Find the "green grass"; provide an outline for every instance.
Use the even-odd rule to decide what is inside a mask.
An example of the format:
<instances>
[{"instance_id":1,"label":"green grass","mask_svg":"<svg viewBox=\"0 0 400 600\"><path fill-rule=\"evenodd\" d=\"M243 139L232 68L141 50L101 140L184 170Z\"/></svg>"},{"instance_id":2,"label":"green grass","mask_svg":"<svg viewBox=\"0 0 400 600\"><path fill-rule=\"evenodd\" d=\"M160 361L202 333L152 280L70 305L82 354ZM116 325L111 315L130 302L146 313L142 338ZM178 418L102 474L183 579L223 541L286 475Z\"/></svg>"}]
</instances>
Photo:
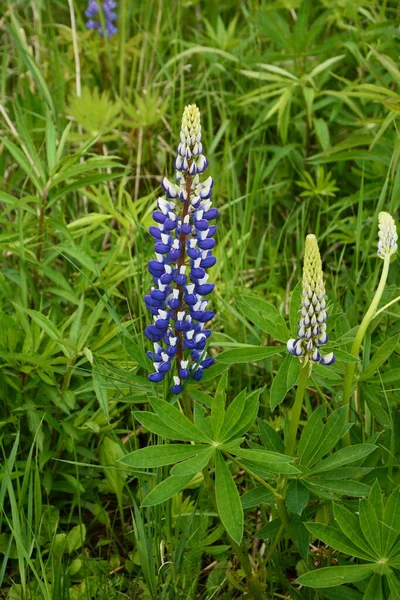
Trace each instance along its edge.
<instances>
[{"instance_id":1,"label":"green grass","mask_svg":"<svg viewBox=\"0 0 400 600\"><path fill-rule=\"evenodd\" d=\"M150 321L143 299L152 282L146 266L154 251L147 231L163 175L171 175L184 105L195 102L200 109L209 174L215 179L213 202L219 209L213 301L216 312L209 349L214 356L243 345L281 346L280 356L231 364L225 392L228 405L241 390L260 391L258 416L284 438L295 390L289 390L273 412L270 407L271 385L287 353L271 324L259 327L244 303L246 295L269 302L289 325L290 299L301 274L305 235L318 236L330 305L328 327L338 360L332 368L314 368L300 422L301 430L320 404L327 404L329 413L341 405L343 378L354 333L370 303L379 280L381 261L375 255L378 214L383 209L398 219L400 191L399 84L398 51L400 12L395 0L323 0L177 1L118 2L118 34L106 40L85 28L85 3L49 0L26 2L0 0L0 265L0 444L0 597L26 600L248 598L249 580L199 473L187 489L160 505L140 507L145 496L169 474L168 468L130 470L117 459L158 440L136 420L133 411L151 410L149 400L155 396L170 399L161 383L155 387L147 382L149 343L142 332ZM316 565L347 564L347 554L311 537L302 522L312 520L334 525L332 503L356 510L356 495L314 495L300 515L291 515L291 532L282 530L274 501L248 502L242 551L257 573L265 598L344 598L342 588L300 588L295 579ZM371 377L359 383L356 410L351 413L353 442L374 442L379 449L366 458L354 480L369 486L377 479L386 497L399 485L399 307L395 303L372 322L364 340L358 376L379 356L383 358ZM218 376L191 387L195 399L206 410L223 378ZM229 467L241 496L258 486L257 481L231 460ZM394 258L380 307L399 295L399 259ZM347 585L349 599L379 599L378 591L367 592L367 581ZM395 586L382 576L381 598L397 599ZM250 445L266 444L255 423L246 437ZM297 318L296 299L292 304L292 320ZM391 352L381 347L391 337Z\"/></svg>"}]
</instances>

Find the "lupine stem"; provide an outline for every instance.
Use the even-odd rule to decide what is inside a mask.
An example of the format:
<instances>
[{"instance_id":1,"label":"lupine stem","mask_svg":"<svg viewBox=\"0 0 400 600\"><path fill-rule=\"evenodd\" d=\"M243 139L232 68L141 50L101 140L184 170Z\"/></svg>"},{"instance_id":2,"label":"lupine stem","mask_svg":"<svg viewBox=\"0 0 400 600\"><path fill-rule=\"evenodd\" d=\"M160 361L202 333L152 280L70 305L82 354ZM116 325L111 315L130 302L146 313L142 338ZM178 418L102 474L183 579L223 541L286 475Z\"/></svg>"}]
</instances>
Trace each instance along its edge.
<instances>
[{"instance_id":1,"label":"lupine stem","mask_svg":"<svg viewBox=\"0 0 400 600\"><path fill-rule=\"evenodd\" d=\"M391 256L387 254L384 258L383 267L379 284L372 301L360 325L353 342L351 349L351 355L356 358L358 357L363 338L370 323L376 314L376 310L382 296L386 284L389 268ZM343 393L343 404L348 406L347 418L347 422L349 421L350 403L352 392L354 375L356 363L347 363L344 382ZM347 446L351 444L350 433L347 431L343 439L345 445Z\"/></svg>"},{"instance_id":2,"label":"lupine stem","mask_svg":"<svg viewBox=\"0 0 400 600\"><path fill-rule=\"evenodd\" d=\"M304 364L301 369L297 388L289 426L289 429L285 449L285 454L292 455L295 447L296 440L300 417L303 404L304 395L309 372L309 364Z\"/></svg>"},{"instance_id":3,"label":"lupine stem","mask_svg":"<svg viewBox=\"0 0 400 600\"><path fill-rule=\"evenodd\" d=\"M237 557L246 576L248 589L251 595L254 600L265 600L265 595L262 590L256 573L254 572L247 554L227 533L229 541L234 552ZM214 484L210 476L208 467L205 467L202 472L206 486L210 493L216 512L218 512L216 501Z\"/></svg>"}]
</instances>

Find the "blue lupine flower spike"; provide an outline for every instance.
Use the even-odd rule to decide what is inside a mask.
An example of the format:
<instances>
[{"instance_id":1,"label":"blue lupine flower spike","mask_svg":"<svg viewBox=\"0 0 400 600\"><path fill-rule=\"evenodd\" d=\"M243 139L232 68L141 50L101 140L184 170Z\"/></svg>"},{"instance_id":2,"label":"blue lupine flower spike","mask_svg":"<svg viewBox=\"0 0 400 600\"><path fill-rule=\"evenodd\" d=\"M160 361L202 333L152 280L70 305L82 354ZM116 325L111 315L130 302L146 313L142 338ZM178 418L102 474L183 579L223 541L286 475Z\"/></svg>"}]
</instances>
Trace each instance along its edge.
<instances>
[{"instance_id":1,"label":"blue lupine flower spike","mask_svg":"<svg viewBox=\"0 0 400 600\"><path fill-rule=\"evenodd\" d=\"M105 0L101 5L101 10L104 16L105 28L106 34L108 38L117 33L118 31L115 22L117 17L115 9L117 5L115 1L111 0ZM103 36L103 30L100 17L100 0L89 0L87 10L86 8L85 15L89 18L85 26L89 29L97 30L100 35Z\"/></svg>"},{"instance_id":2,"label":"blue lupine flower spike","mask_svg":"<svg viewBox=\"0 0 400 600\"><path fill-rule=\"evenodd\" d=\"M329 342L326 330L326 323L328 315L326 308L326 295L320 253L315 235L311 234L306 237L302 284L301 317L299 321L296 339L290 339L287 343L288 352L299 358L302 363L320 363L324 365L332 365L335 361L335 357L332 352L322 357L319 347Z\"/></svg>"},{"instance_id":3,"label":"blue lupine flower spike","mask_svg":"<svg viewBox=\"0 0 400 600\"><path fill-rule=\"evenodd\" d=\"M166 195L157 199L157 208L153 213L153 219L157 223L148 230L155 240L155 259L149 261L148 268L153 278L154 286L145 298L146 307L153 315L154 322L146 328L145 334L154 344L154 351L147 353L153 362L155 371L149 377L149 381L160 382L170 370L173 374L172 392L178 394L182 391L184 383L189 379L200 380L205 369L213 365L214 359L206 356L205 345L212 331L205 326L214 317L214 312L208 308L207 296L214 290L214 284L209 283L207 271L217 260L212 254L216 226L209 223L219 214L211 201L213 181L210 176L202 182L199 177L207 168L208 162L203 153L199 108L193 104L185 107L183 115L177 156L174 163L176 171L176 184L165 177L161 183Z\"/></svg>"}]
</instances>

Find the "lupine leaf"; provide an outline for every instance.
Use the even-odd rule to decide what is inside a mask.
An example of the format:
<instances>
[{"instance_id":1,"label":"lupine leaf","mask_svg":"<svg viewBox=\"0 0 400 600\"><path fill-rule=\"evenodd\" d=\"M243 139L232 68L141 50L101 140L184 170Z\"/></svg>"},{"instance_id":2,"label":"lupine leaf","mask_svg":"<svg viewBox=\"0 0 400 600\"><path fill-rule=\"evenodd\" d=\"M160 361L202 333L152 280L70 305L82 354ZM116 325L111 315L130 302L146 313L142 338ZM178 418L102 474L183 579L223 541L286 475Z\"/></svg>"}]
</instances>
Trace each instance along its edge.
<instances>
[{"instance_id":1,"label":"lupine leaf","mask_svg":"<svg viewBox=\"0 0 400 600\"><path fill-rule=\"evenodd\" d=\"M340 528L349 539L362 550L373 557L373 554L362 532L358 518L352 512L338 504L334 504L334 516Z\"/></svg>"},{"instance_id":2,"label":"lupine leaf","mask_svg":"<svg viewBox=\"0 0 400 600\"><path fill-rule=\"evenodd\" d=\"M385 506L382 525L383 531L383 553L386 557L394 545L397 538L400 534L400 489L396 488L389 497Z\"/></svg>"},{"instance_id":3,"label":"lupine leaf","mask_svg":"<svg viewBox=\"0 0 400 600\"><path fill-rule=\"evenodd\" d=\"M363 596L363 600L383 600L382 591L382 577L375 573L370 580L366 589Z\"/></svg>"},{"instance_id":4,"label":"lupine leaf","mask_svg":"<svg viewBox=\"0 0 400 600\"><path fill-rule=\"evenodd\" d=\"M351 565L349 566L339 566L322 568L303 574L297 579L297 583L308 587L312 587L317 589L321 588L338 586L347 583L351 583L361 581L371 575L373 571L370 565Z\"/></svg>"},{"instance_id":5,"label":"lupine leaf","mask_svg":"<svg viewBox=\"0 0 400 600\"><path fill-rule=\"evenodd\" d=\"M161 482L147 494L142 503L143 507L153 506L164 502L179 492L190 482L194 475L187 475L185 476L171 476Z\"/></svg>"},{"instance_id":6,"label":"lupine leaf","mask_svg":"<svg viewBox=\"0 0 400 600\"><path fill-rule=\"evenodd\" d=\"M257 450L249 450L238 448L232 448L230 447L227 449L230 454L235 455L242 459L260 465L269 471L277 473L288 474L298 474L300 471L292 465L278 457L282 457L285 455L281 455ZM284 457L290 460L294 460L290 457Z\"/></svg>"},{"instance_id":7,"label":"lupine leaf","mask_svg":"<svg viewBox=\"0 0 400 600\"><path fill-rule=\"evenodd\" d=\"M290 335L289 331L283 318L273 305L263 300L256 296L240 296L236 303L241 312L253 322L260 329L270 335L274 339L284 343L289 339Z\"/></svg>"},{"instance_id":8,"label":"lupine leaf","mask_svg":"<svg viewBox=\"0 0 400 600\"><path fill-rule=\"evenodd\" d=\"M211 413L211 423L213 431L214 440L219 440L220 434L221 429L224 421L225 413L225 408L226 394L225 392L227 384L227 372L221 378L218 384L215 396L212 402Z\"/></svg>"},{"instance_id":9,"label":"lupine leaf","mask_svg":"<svg viewBox=\"0 0 400 600\"><path fill-rule=\"evenodd\" d=\"M359 591L349 587L342 585L340 587L330 588L319 588L319 592L323 595L323 597L329 600L362 600L362 595Z\"/></svg>"},{"instance_id":10,"label":"lupine leaf","mask_svg":"<svg viewBox=\"0 0 400 600\"><path fill-rule=\"evenodd\" d=\"M242 363L255 362L269 358L282 352L282 348L277 346L244 346L224 351L218 355L219 362L227 364Z\"/></svg>"},{"instance_id":11,"label":"lupine leaf","mask_svg":"<svg viewBox=\"0 0 400 600\"><path fill-rule=\"evenodd\" d=\"M263 390L263 388L254 391L246 397L246 403L240 421L230 430L229 435L229 440L240 437L250 429L256 418L258 412L259 404L258 400L260 394Z\"/></svg>"},{"instance_id":12,"label":"lupine leaf","mask_svg":"<svg viewBox=\"0 0 400 600\"><path fill-rule=\"evenodd\" d=\"M192 437L189 435L185 435L182 438L182 434L178 434L176 430L174 430L165 424L164 422L157 414L146 411L135 411L134 414L135 418L147 429L153 433L162 437L169 439L175 440L179 439L183 441L192 441Z\"/></svg>"},{"instance_id":13,"label":"lupine leaf","mask_svg":"<svg viewBox=\"0 0 400 600\"><path fill-rule=\"evenodd\" d=\"M220 452L216 453L216 466L215 489L217 506L221 521L230 537L238 544L240 544L243 536L243 511L236 485Z\"/></svg>"},{"instance_id":14,"label":"lupine leaf","mask_svg":"<svg viewBox=\"0 0 400 600\"><path fill-rule=\"evenodd\" d=\"M388 338L376 351L372 359L363 373L360 379L364 381L372 377L377 369L388 359L395 349L399 341L400 337L399 335L395 335L395 336Z\"/></svg>"},{"instance_id":15,"label":"lupine leaf","mask_svg":"<svg viewBox=\"0 0 400 600\"><path fill-rule=\"evenodd\" d=\"M142 469L143 468L152 468L172 464L186 459L197 454L206 447L203 445L166 444L161 446L151 446L140 449L128 454L118 460L129 467Z\"/></svg>"},{"instance_id":16,"label":"lupine leaf","mask_svg":"<svg viewBox=\"0 0 400 600\"><path fill-rule=\"evenodd\" d=\"M265 421L259 420L258 423L261 439L264 446L266 450L280 453L284 453L284 445L283 441L278 434L273 428L270 424Z\"/></svg>"},{"instance_id":17,"label":"lupine leaf","mask_svg":"<svg viewBox=\"0 0 400 600\"><path fill-rule=\"evenodd\" d=\"M184 415L174 406L163 400L157 398L151 397L150 400L151 405L157 414L168 427L176 431L178 435L189 436L190 441L207 442L212 441Z\"/></svg>"},{"instance_id":18,"label":"lupine leaf","mask_svg":"<svg viewBox=\"0 0 400 600\"><path fill-rule=\"evenodd\" d=\"M289 390L295 385L299 375L300 369L300 362L297 357L295 357L289 353L284 360L273 380L270 395L270 404L271 410L274 410L285 398Z\"/></svg>"},{"instance_id":19,"label":"lupine leaf","mask_svg":"<svg viewBox=\"0 0 400 600\"><path fill-rule=\"evenodd\" d=\"M295 479L289 483L286 496L286 502L288 510L292 513L299 515L301 515L304 509L307 505L309 500L309 491L299 480Z\"/></svg>"},{"instance_id":20,"label":"lupine leaf","mask_svg":"<svg viewBox=\"0 0 400 600\"><path fill-rule=\"evenodd\" d=\"M215 447L211 446L202 450L195 456L175 465L171 470L171 474L175 476L183 476L196 473L202 470L208 463L211 458L215 452Z\"/></svg>"},{"instance_id":21,"label":"lupine leaf","mask_svg":"<svg viewBox=\"0 0 400 600\"><path fill-rule=\"evenodd\" d=\"M310 457L319 444L319 442L323 435L323 426L322 419L326 414L326 410L325 406L321 405L312 413L305 426L301 435L297 450L297 454L301 459L301 463L307 466L310 464Z\"/></svg>"},{"instance_id":22,"label":"lupine leaf","mask_svg":"<svg viewBox=\"0 0 400 600\"><path fill-rule=\"evenodd\" d=\"M360 500L359 507L359 518L362 531L367 541L374 550L377 556L381 555L382 544L380 523L379 522L374 508L367 497L364 499Z\"/></svg>"},{"instance_id":23,"label":"lupine leaf","mask_svg":"<svg viewBox=\"0 0 400 600\"><path fill-rule=\"evenodd\" d=\"M347 410L347 406L342 406L331 413L323 427L323 434L320 443L309 456L309 463L314 464L332 449L343 435L344 433L343 429L345 425Z\"/></svg>"},{"instance_id":24,"label":"lupine leaf","mask_svg":"<svg viewBox=\"0 0 400 600\"><path fill-rule=\"evenodd\" d=\"M389 585L391 593L391 600L400 600L400 582L399 578L395 575L393 571L391 571L387 576L387 578Z\"/></svg>"},{"instance_id":25,"label":"lupine leaf","mask_svg":"<svg viewBox=\"0 0 400 600\"><path fill-rule=\"evenodd\" d=\"M246 390L242 390L234 399L231 403L226 411L224 421L220 433L220 437L223 442L231 438L230 433L232 429L234 431L235 427L240 420L242 416L245 407L246 399Z\"/></svg>"},{"instance_id":26,"label":"lupine leaf","mask_svg":"<svg viewBox=\"0 0 400 600\"><path fill-rule=\"evenodd\" d=\"M241 497L241 501L243 510L248 510L260 504L273 504L275 500L274 496L268 489L263 486L259 486L249 491L244 493Z\"/></svg>"},{"instance_id":27,"label":"lupine leaf","mask_svg":"<svg viewBox=\"0 0 400 600\"><path fill-rule=\"evenodd\" d=\"M371 561L371 555L368 554L362 551L348 538L340 530L322 523L306 523L307 528L311 534L328 545L342 553L357 557L364 560Z\"/></svg>"},{"instance_id":28,"label":"lupine leaf","mask_svg":"<svg viewBox=\"0 0 400 600\"><path fill-rule=\"evenodd\" d=\"M311 472L314 474L335 469L345 465L353 463L364 458L376 449L376 446L369 444L358 444L350 447L346 447L339 450L322 461L314 467Z\"/></svg>"},{"instance_id":29,"label":"lupine leaf","mask_svg":"<svg viewBox=\"0 0 400 600\"><path fill-rule=\"evenodd\" d=\"M305 483L314 493L318 494L318 490L326 490L333 493L347 496L358 497L367 497L370 491L370 487L362 482L336 479L324 479L326 478L317 479L305 478Z\"/></svg>"}]
</instances>

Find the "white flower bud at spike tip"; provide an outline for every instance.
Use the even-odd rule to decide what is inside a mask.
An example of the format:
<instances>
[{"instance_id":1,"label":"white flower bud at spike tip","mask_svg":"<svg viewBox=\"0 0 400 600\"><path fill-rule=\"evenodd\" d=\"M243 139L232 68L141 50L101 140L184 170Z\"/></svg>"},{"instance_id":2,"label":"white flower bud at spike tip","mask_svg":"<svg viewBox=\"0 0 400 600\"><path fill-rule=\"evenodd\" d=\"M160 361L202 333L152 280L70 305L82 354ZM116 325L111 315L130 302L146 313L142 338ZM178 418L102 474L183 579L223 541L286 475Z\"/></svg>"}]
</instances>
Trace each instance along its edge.
<instances>
[{"instance_id":1,"label":"white flower bud at spike tip","mask_svg":"<svg viewBox=\"0 0 400 600\"><path fill-rule=\"evenodd\" d=\"M390 214L386 212L380 212L378 216L379 226L379 231L378 235L379 237L377 255L383 259L387 256L390 256L396 253L398 236L396 226L394 220Z\"/></svg>"}]
</instances>

